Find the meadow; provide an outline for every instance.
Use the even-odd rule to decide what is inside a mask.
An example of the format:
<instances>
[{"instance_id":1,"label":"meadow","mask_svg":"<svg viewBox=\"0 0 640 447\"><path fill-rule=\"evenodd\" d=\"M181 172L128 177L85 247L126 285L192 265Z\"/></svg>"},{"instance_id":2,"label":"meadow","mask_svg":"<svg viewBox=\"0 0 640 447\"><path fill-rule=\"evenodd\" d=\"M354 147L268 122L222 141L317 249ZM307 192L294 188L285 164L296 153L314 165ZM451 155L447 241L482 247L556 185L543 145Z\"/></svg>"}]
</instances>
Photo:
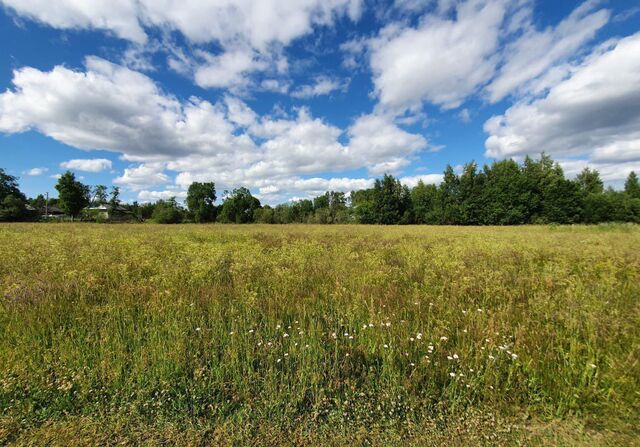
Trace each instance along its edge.
<instances>
[{"instance_id":1,"label":"meadow","mask_svg":"<svg viewBox=\"0 0 640 447\"><path fill-rule=\"evenodd\" d=\"M555 445L640 445L640 227L629 225L593 226L444 227L197 225L3 224L0 233L0 445Z\"/></svg>"}]
</instances>

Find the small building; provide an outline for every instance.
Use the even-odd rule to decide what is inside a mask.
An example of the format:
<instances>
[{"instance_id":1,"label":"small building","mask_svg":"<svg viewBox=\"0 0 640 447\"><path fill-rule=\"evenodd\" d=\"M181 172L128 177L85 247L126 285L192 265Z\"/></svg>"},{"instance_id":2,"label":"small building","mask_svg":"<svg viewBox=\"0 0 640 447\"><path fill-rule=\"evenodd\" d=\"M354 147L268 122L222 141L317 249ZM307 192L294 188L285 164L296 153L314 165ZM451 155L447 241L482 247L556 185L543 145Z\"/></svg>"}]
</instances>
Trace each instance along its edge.
<instances>
[{"instance_id":1,"label":"small building","mask_svg":"<svg viewBox=\"0 0 640 447\"><path fill-rule=\"evenodd\" d=\"M49 205L40 209L40 213L42 218L47 219L60 219L64 218L65 214L63 210L58 207L54 205Z\"/></svg>"},{"instance_id":2,"label":"small building","mask_svg":"<svg viewBox=\"0 0 640 447\"><path fill-rule=\"evenodd\" d=\"M83 219L90 220L115 221L125 221L136 220L136 216L128 209L120 205L112 206L109 204L102 204L88 207L83 210Z\"/></svg>"}]
</instances>

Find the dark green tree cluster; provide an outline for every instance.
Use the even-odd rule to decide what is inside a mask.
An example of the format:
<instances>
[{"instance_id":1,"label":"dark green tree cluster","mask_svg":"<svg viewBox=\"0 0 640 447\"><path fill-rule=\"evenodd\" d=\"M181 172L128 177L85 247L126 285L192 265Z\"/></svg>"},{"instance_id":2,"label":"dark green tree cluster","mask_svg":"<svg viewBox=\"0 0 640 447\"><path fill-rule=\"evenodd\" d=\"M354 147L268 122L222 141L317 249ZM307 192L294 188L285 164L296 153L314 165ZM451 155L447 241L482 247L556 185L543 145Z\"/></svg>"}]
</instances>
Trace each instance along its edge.
<instances>
[{"instance_id":1,"label":"dark green tree cluster","mask_svg":"<svg viewBox=\"0 0 640 447\"><path fill-rule=\"evenodd\" d=\"M12 221L27 220L27 210L26 208L27 200L25 196L18 187L17 178L8 174L0 167L0 221Z\"/></svg>"},{"instance_id":2,"label":"dark green tree cluster","mask_svg":"<svg viewBox=\"0 0 640 447\"><path fill-rule=\"evenodd\" d=\"M55 185L60 197L48 201L41 195L28 201L18 187L17 179L0 168L0 221L31 220L47 205L57 205L69 216L76 219L85 207L107 204L112 207L121 207L129 211L140 220L151 220L159 223L204 222L236 223L241 224L254 222L272 224L305 223L332 224L348 223L379 224L486 225L557 224L617 222L640 223L640 182L635 172L629 174L623 191L605 188L598 172L587 167L573 180L566 179L562 168L544 153L538 160L528 157L520 164L511 159L498 161L480 168L474 161L466 164L458 175L450 165L445 169L442 182L438 185L419 183L411 189L389 174L375 180L372 188L354 191L349 196L343 192L329 191L311 200L305 199L275 206L263 205L245 186L224 193L223 203L216 205L216 191L214 182L193 182L188 189L185 208L173 198L152 203L120 204L118 187L113 187L109 198L106 186L98 185L92 189L77 180L72 172L66 171Z\"/></svg>"}]
</instances>

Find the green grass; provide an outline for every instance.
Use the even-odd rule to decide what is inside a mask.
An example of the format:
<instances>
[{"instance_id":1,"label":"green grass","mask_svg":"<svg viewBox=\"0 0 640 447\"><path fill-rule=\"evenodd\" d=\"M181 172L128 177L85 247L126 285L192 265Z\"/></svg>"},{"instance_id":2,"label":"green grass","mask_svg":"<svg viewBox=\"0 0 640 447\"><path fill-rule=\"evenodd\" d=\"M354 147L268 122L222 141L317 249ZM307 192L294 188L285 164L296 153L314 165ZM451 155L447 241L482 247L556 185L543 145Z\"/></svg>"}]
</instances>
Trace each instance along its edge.
<instances>
[{"instance_id":1,"label":"green grass","mask_svg":"<svg viewBox=\"0 0 640 447\"><path fill-rule=\"evenodd\" d=\"M0 443L27 445L163 444L202 445L352 445L628 445L638 441L640 404L640 228L634 226L469 228L439 227L293 226L189 226L58 224L0 225L0 360Z\"/></svg>"}]
</instances>

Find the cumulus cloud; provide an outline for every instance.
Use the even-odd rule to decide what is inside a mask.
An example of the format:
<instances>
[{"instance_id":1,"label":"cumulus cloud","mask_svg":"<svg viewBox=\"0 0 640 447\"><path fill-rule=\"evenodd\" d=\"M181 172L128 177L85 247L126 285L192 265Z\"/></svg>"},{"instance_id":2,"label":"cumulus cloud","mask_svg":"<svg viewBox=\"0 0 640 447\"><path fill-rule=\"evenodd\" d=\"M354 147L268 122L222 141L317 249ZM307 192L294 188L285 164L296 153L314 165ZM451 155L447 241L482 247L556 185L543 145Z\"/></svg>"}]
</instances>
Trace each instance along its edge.
<instances>
[{"instance_id":1,"label":"cumulus cloud","mask_svg":"<svg viewBox=\"0 0 640 447\"><path fill-rule=\"evenodd\" d=\"M22 173L28 176L39 176L47 172L48 172L48 168L40 167L36 167Z\"/></svg>"},{"instance_id":2,"label":"cumulus cloud","mask_svg":"<svg viewBox=\"0 0 640 447\"><path fill-rule=\"evenodd\" d=\"M305 99L329 94L338 90L344 90L348 84L344 83L326 76L319 76L314 79L314 84L302 85L292 92L291 95L297 98Z\"/></svg>"},{"instance_id":3,"label":"cumulus cloud","mask_svg":"<svg viewBox=\"0 0 640 447\"><path fill-rule=\"evenodd\" d=\"M84 72L58 66L47 72L28 67L14 71L13 87L0 95L0 132L13 133L35 130L65 144L84 150L100 149L120 153L122 159L138 163L127 168L113 182L133 191L152 191L154 187L173 183L167 171L176 172L174 184L183 190L194 180L213 180L228 187L241 185L256 188L276 186L283 192L289 187L307 191L311 182L301 177L365 168L372 174L400 170L417 153L429 145L423 136L407 132L398 126L391 116L372 114L360 116L348 129L342 129L314 116L308 108L299 108L290 113L282 112L260 116L242 100L228 94L215 104L195 97L180 100L160 90L150 78L133 70L90 56ZM72 160L63 163L62 167L87 170L109 167L109 160Z\"/></svg>"},{"instance_id":4,"label":"cumulus cloud","mask_svg":"<svg viewBox=\"0 0 640 447\"><path fill-rule=\"evenodd\" d=\"M566 63L582 49L610 19L610 10L598 9L599 0L587 0L557 25L539 29L534 20L534 2L530 0L472 0L427 2L412 0L395 2L397 8L415 13L428 9L413 26L406 20L392 23L381 30L376 38L365 40L356 38L340 46L346 55L343 63L350 68L357 67L360 54L367 53L373 74L374 92L383 108L401 113L408 108L416 108L427 102L445 109L457 108L471 96L478 95L492 103L499 101L510 95L520 96L539 93L567 75ZM436 3L434 8L425 7Z\"/></svg>"},{"instance_id":5,"label":"cumulus cloud","mask_svg":"<svg viewBox=\"0 0 640 447\"><path fill-rule=\"evenodd\" d=\"M123 175L114 179L112 183L124 186L131 190L135 191L170 182L170 178L163 172L164 168L164 163L148 163L144 164L140 164L139 166L125 169Z\"/></svg>"},{"instance_id":6,"label":"cumulus cloud","mask_svg":"<svg viewBox=\"0 0 640 447\"><path fill-rule=\"evenodd\" d=\"M75 159L66 161L61 163L60 166L61 168L81 171L92 172L99 172L107 169L111 169L113 163L108 159L101 158L99 159Z\"/></svg>"},{"instance_id":7,"label":"cumulus cloud","mask_svg":"<svg viewBox=\"0 0 640 447\"><path fill-rule=\"evenodd\" d=\"M594 162L605 165L615 162L640 162L640 33L612 43L607 48L599 48L583 62L571 68L571 77L555 84L544 97L519 102L510 108L502 115L492 117L485 124L485 131L490 135L486 141L486 156L498 158L516 156L543 151L561 157L587 156Z\"/></svg>"},{"instance_id":8,"label":"cumulus cloud","mask_svg":"<svg viewBox=\"0 0 640 447\"><path fill-rule=\"evenodd\" d=\"M169 66L179 72L191 75L199 86L217 88L238 87L248 83L251 74L271 67L280 72L287 63L277 56L278 49L288 45L294 40L311 32L314 27L331 25L338 17L348 17L352 20L358 20L362 11L362 0L259 0L185 0L94 0L90 1L58 0L54 2L39 0L0 0L3 5L18 15L60 29L93 29L104 30L118 37L143 45L149 40L145 28L155 29L167 34L173 31L181 32L195 46L211 43L217 43L222 50L218 54L212 55L200 50L192 59L181 50L173 51L168 60ZM128 54L134 68L149 67L137 65L139 61L134 52Z\"/></svg>"},{"instance_id":9,"label":"cumulus cloud","mask_svg":"<svg viewBox=\"0 0 640 447\"><path fill-rule=\"evenodd\" d=\"M409 163L409 157L427 148L428 144L426 140L422 135L409 133L397 126L389 116L370 114L359 117L349 129L350 142L349 149L351 156L357 159L365 158L370 161L367 166L371 174L377 175L386 172L396 172Z\"/></svg>"},{"instance_id":10,"label":"cumulus cloud","mask_svg":"<svg viewBox=\"0 0 640 447\"><path fill-rule=\"evenodd\" d=\"M411 188L415 187L420 181L426 184L434 184L436 185L442 182L444 177L443 174L425 174L423 175L409 176L400 178L401 183Z\"/></svg>"},{"instance_id":11,"label":"cumulus cloud","mask_svg":"<svg viewBox=\"0 0 640 447\"><path fill-rule=\"evenodd\" d=\"M508 44L504 50L503 57L505 61L496 77L486 88L486 93L491 102L497 102L512 92L523 89L527 91L527 84L547 72L551 67L575 55L576 51L595 36L596 32L608 22L611 13L604 9L593 11L600 2L589 0L578 7L555 27L549 27L544 30L537 30L531 21L527 20L519 24L523 28L522 35ZM530 11L531 6L527 5L526 11Z\"/></svg>"},{"instance_id":12,"label":"cumulus cloud","mask_svg":"<svg viewBox=\"0 0 640 447\"><path fill-rule=\"evenodd\" d=\"M370 61L376 93L382 105L394 109L404 109L426 101L446 108L456 108L471 94L491 78L494 73L497 60L495 55L499 44L500 31L508 4L506 0L469 0L458 5L455 18L435 13L424 15L417 27L405 27L394 24L383 29L378 38L370 42Z\"/></svg>"}]
</instances>

